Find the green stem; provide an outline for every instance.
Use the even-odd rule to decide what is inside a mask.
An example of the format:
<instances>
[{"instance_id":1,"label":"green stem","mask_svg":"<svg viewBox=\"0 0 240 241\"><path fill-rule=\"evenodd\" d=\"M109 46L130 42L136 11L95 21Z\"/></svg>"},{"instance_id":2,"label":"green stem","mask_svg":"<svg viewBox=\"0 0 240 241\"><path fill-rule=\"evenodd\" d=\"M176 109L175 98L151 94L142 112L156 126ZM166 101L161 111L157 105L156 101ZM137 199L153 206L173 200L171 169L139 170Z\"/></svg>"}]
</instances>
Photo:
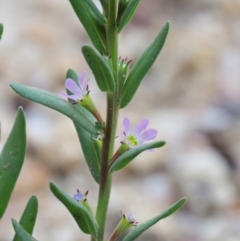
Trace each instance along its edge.
<instances>
[{"instance_id":1,"label":"green stem","mask_svg":"<svg viewBox=\"0 0 240 241\"><path fill-rule=\"evenodd\" d=\"M117 89L115 93L107 93L107 112L105 134L103 141L102 153L101 164L101 176L99 188L98 202L96 214L96 219L98 223L98 232L97 241L103 241L104 237L104 233L107 213L111 189L111 182L112 178L111 175L108 175L108 169L109 163L113 155L117 124L118 116L118 110ZM108 23L106 27L107 33L107 52L111 57L113 74L117 84L117 71L118 49L118 36L116 22L117 12L118 0L108 0L107 5L107 11ZM92 240L96 240L93 237Z\"/></svg>"},{"instance_id":2,"label":"green stem","mask_svg":"<svg viewBox=\"0 0 240 241\"><path fill-rule=\"evenodd\" d=\"M118 37L117 26L116 22L117 14L118 1L114 0L109 0L108 6L109 8L109 15L107 29L107 39L108 53L111 57L113 74L116 82L117 84L117 73L118 53Z\"/></svg>"},{"instance_id":3,"label":"green stem","mask_svg":"<svg viewBox=\"0 0 240 241\"><path fill-rule=\"evenodd\" d=\"M115 137L116 135L116 130L118 115L118 103L114 95L108 95L108 101L107 119L105 135L103 142L102 156L101 171L101 179L99 189L98 203L96 217L99 226L98 229L98 234L97 241L103 241L105 225L108 206L110 196L111 188L111 175L108 175L108 169L109 161L113 154Z\"/></svg>"}]
</instances>

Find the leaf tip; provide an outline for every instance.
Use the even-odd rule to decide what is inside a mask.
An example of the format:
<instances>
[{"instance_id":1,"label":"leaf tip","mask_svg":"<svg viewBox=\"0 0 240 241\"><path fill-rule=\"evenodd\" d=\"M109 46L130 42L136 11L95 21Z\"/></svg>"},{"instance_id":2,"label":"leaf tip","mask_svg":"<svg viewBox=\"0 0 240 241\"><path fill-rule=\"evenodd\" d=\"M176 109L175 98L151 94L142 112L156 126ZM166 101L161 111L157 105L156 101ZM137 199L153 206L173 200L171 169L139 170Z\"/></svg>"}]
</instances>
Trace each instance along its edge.
<instances>
[{"instance_id":1,"label":"leaf tip","mask_svg":"<svg viewBox=\"0 0 240 241\"><path fill-rule=\"evenodd\" d=\"M21 116L22 117L25 119L25 117L24 110L22 106L19 106L17 112L17 116Z\"/></svg>"},{"instance_id":2,"label":"leaf tip","mask_svg":"<svg viewBox=\"0 0 240 241\"><path fill-rule=\"evenodd\" d=\"M34 203L38 204L38 198L34 195L32 196L31 197L29 201L36 202Z\"/></svg>"},{"instance_id":3,"label":"leaf tip","mask_svg":"<svg viewBox=\"0 0 240 241\"><path fill-rule=\"evenodd\" d=\"M14 87L16 83L14 82L13 82L9 84L12 89L14 89Z\"/></svg>"},{"instance_id":4,"label":"leaf tip","mask_svg":"<svg viewBox=\"0 0 240 241\"><path fill-rule=\"evenodd\" d=\"M181 200L183 204L187 201L187 197L183 197L183 198L179 200Z\"/></svg>"},{"instance_id":5,"label":"leaf tip","mask_svg":"<svg viewBox=\"0 0 240 241\"><path fill-rule=\"evenodd\" d=\"M16 220L12 218L11 221L14 227L17 223L17 221Z\"/></svg>"},{"instance_id":6,"label":"leaf tip","mask_svg":"<svg viewBox=\"0 0 240 241\"><path fill-rule=\"evenodd\" d=\"M49 182L49 187L51 188L56 184L52 181Z\"/></svg>"}]
</instances>

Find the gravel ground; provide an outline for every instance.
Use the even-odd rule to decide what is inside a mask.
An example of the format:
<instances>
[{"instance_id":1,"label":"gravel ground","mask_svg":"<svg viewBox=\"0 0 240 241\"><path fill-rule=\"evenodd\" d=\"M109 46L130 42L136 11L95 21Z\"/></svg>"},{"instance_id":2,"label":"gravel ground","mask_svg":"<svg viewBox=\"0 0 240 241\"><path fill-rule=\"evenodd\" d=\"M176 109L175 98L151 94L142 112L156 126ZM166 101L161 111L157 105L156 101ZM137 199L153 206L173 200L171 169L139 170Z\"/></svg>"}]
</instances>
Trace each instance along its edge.
<instances>
[{"instance_id":1,"label":"gravel ground","mask_svg":"<svg viewBox=\"0 0 240 241\"><path fill-rule=\"evenodd\" d=\"M240 241L240 162L240 81L240 0L201 0L197 1L179 0L142 0L135 16L130 25L124 29L120 37L120 56L135 61L139 55L148 45L166 21L170 20L171 28L165 45L153 68L149 71L131 104L120 112L118 133L121 133L123 117L128 116L133 124L137 124L142 118L150 119L150 126L159 130L158 138L167 141L167 146L152 153L146 152L137 158L123 171L117 172L114 178L108 216L107 235L111 233L121 216L120 211L133 212L140 223L156 215L183 196L187 196L188 202L182 209L171 217L162 221L139 238L138 241L184 241ZM25 163L7 211L0 224L0 241L12 241L13 231L10 219L14 218L18 220L30 195L36 195L39 199L39 214L33 235L39 240L78 241L90 240L88 236L80 232L72 218L61 204L53 197L48 187L49 180L53 180L71 195L78 189L90 190L88 200L96 210L97 186L92 179L86 165L71 121L58 113L19 97L9 88L9 83L16 82L41 88L56 94L64 89L65 74L68 68L76 69L79 73L86 69L91 80L90 84L91 94L101 113L105 113L105 97L97 88L93 77L81 53L81 46L90 42L68 1L51 0L33 1L29 0L15 1L0 0L0 21L6 27L0 45L0 91L1 149L10 131L18 105L23 106L27 117L28 146ZM120 137L116 142L116 148L120 141Z\"/></svg>"}]
</instances>

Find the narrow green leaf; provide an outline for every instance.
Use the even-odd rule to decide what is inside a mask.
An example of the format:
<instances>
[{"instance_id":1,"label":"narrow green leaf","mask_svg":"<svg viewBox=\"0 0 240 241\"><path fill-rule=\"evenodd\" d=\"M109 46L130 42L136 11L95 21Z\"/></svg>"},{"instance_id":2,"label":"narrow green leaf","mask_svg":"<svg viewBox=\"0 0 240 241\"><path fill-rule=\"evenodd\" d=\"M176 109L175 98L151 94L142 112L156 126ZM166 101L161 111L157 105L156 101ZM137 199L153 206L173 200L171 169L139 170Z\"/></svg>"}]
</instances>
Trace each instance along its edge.
<instances>
[{"instance_id":1,"label":"narrow green leaf","mask_svg":"<svg viewBox=\"0 0 240 241\"><path fill-rule=\"evenodd\" d=\"M102 57L95 49L90 46L86 45L85 44L82 48L82 52L89 66L93 73L97 83L100 90L103 91L113 92L116 88L113 75L111 70L107 63L106 62Z\"/></svg>"},{"instance_id":2,"label":"narrow green leaf","mask_svg":"<svg viewBox=\"0 0 240 241\"><path fill-rule=\"evenodd\" d=\"M80 202L78 202L72 198L68 195L62 190L53 182L50 182L50 188L52 192L58 200L62 202L62 204L66 207L73 217L81 230L85 233L90 234L96 237L97 233L97 223L94 217L93 216L85 206Z\"/></svg>"},{"instance_id":3,"label":"narrow green leaf","mask_svg":"<svg viewBox=\"0 0 240 241\"><path fill-rule=\"evenodd\" d=\"M22 108L19 108L17 114L13 127L4 146L0 155L0 217L1 219L6 209L15 185L22 167L24 159L26 147L26 125L24 113Z\"/></svg>"},{"instance_id":4,"label":"narrow green leaf","mask_svg":"<svg viewBox=\"0 0 240 241\"><path fill-rule=\"evenodd\" d=\"M92 135L88 132L80 125L77 122L73 121L75 127L77 132L82 149L84 156L90 171L93 177L98 184L100 181L100 158L99 151L97 147L92 139ZM70 78L76 82L77 84L78 80L78 76L76 72L72 69L69 69L66 74L66 78ZM96 120L91 113L86 110L85 111L85 116L93 123L97 122L96 121Z\"/></svg>"},{"instance_id":5,"label":"narrow green leaf","mask_svg":"<svg viewBox=\"0 0 240 241\"><path fill-rule=\"evenodd\" d=\"M38 241L30 235L16 220L12 219L12 223L15 231L16 233L19 237L21 241Z\"/></svg>"},{"instance_id":6,"label":"narrow green leaf","mask_svg":"<svg viewBox=\"0 0 240 241\"><path fill-rule=\"evenodd\" d=\"M91 173L94 179L97 183L100 183L100 158L99 151L97 147L91 137L91 134L88 132L83 128L81 126L74 122L75 127L79 138L83 153L88 166Z\"/></svg>"},{"instance_id":7,"label":"narrow green leaf","mask_svg":"<svg viewBox=\"0 0 240 241\"><path fill-rule=\"evenodd\" d=\"M66 76L66 79L69 78L73 80L78 84L78 75L76 71L72 69L68 69Z\"/></svg>"},{"instance_id":8,"label":"narrow green leaf","mask_svg":"<svg viewBox=\"0 0 240 241\"><path fill-rule=\"evenodd\" d=\"M1 40L3 32L4 29L3 24L0 23L0 40Z\"/></svg>"},{"instance_id":9,"label":"narrow green leaf","mask_svg":"<svg viewBox=\"0 0 240 241\"><path fill-rule=\"evenodd\" d=\"M107 6L107 1L109 0L100 0L100 2L102 6L103 10L104 8L106 12Z\"/></svg>"},{"instance_id":10,"label":"narrow green leaf","mask_svg":"<svg viewBox=\"0 0 240 241\"><path fill-rule=\"evenodd\" d=\"M169 208L159 215L139 225L135 228L130 231L123 240L124 241L131 241L135 240L138 236L148 229L162 219L163 219L169 216L175 212L183 206L186 201L186 198L184 197L178 201Z\"/></svg>"},{"instance_id":11,"label":"narrow green leaf","mask_svg":"<svg viewBox=\"0 0 240 241\"><path fill-rule=\"evenodd\" d=\"M137 7L140 2L140 0L130 0L126 8L121 17L118 28L118 32L120 32L131 20L135 12Z\"/></svg>"},{"instance_id":12,"label":"narrow green leaf","mask_svg":"<svg viewBox=\"0 0 240 241\"><path fill-rule=\"evenodd\" d=\"M38 209L38 201L37 197L33 196L29 199L29 200L23 213L20 220L19 224L24 228L27 233L32 234L35 225ZM21 241L21 239L16 233L13 240L14 241Z\"/></svg>"},{"instance_id":13,"label":"narrow green leaf","mask_svg":"<svg viewBox=\"0 0 240 241\"><path fill-rule=\"evenodd\" d=\"M88 131L93 134L97 134L95 127L91 122L91 121L86 118L83 113L84 108L79 105L76 107L77 106L71 104L59 97L58 96L46 91L36 88L16 83L9 84L15 92L24 97L33 101L41 104L57 111L67 116L74 121L80 125Z\"/></svg>"},{"instance_id":14,"label":"narrow green leaf","mask_svg":"<svg viewBox=\"0 0 240 241\"><path fill-rule=\"evenodd\" d=\"M140 84L144 77L147 73L150 68L155 61L161 50L165 42L169 29L169 22L167 22L154 40L150 45L141 55L134 65L131 71L128 76L124 85L122 97L120 105L120 108L123 108L128 105L131 100L136 92Z\"/></svg>"},{"instance_id":15,"label":"narrow green leaf","mask_svg":"<svg viewBox=\"0 0 240 241\"><path fill-rule=\"evenodd\" d=\"M84 27L90 38L93 44L99 52L101 52L106 53L105 38L105 29L103 25L98 20L96 16L93 11L85 1L86 0L69 0L77 16Z\"/></svg>"},{"instance_id":16,"label":"narrow green leaf","mask_svg":"<svg viewBox=\"0 0 240 241\"><path fill-rule=\"evenodd\" d=\"M159 148L165 145L166 143L163 141L155 141L155 142L144 144L137 146L129 150L124 153L114 161L112 165L110 166L109 173L110 174L115 171L121 170L123 168L128 164L137 156L141 153L146 150L157 148Z\"/></svg>"},{"instance_id":17,"label":"narrow green leaf","mask_svg":"<svg viewBox=\"0 0 240 241\"><path fill-rule=\"evenodd\" d=\"M95 17L100 23L105 24L106 24L106 20L97 7L92 0L85 0L85 2L92 11Z\"/></svg>"}]
</instances>

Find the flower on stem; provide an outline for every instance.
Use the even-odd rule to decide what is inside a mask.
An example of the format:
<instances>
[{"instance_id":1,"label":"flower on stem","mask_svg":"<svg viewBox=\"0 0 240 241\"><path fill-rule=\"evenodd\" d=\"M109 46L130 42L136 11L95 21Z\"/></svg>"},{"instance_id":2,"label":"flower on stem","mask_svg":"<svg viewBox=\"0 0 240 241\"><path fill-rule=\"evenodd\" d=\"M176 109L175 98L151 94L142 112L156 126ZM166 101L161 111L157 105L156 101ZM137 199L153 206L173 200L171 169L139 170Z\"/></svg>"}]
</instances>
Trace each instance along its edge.
<instances>
[{"instance_id":1,"label":"flower on stem","mask_svg":"<svg viewBox=\"0 0 240 241\"><path fill-rule=\"evenodd\" d=\"M122 144L115 153L112 158L110 162L110 166L113 164L116 159L131 148L133 148L142 144L143 144L143 142L151 140L156 138L158 132L156 129L150 128L146 129L149 123L150 122L146 119L141 120L139 124L134 128L131 130L130 126L130 122L128 118L125 117L123 121L124 130L123 133L124 140L120 143ZM149 149L150 152L154 151L154 149Z\"/></svg>"},{"instance_id":2,"label":"flower on stem","mask_svg":"<svg viewBox=\"0 0 240 241\"><path fill-rule=\"evenodd\" d=\"M74 193L73 199L77 201L77 202L81 202L88 210L91 214L93 214L92 210L87 200L88 191L86 191L83 195L82 192L78 191L80 190L78 188L75 194Z\"/></svg>"},{"instance_id":3,"label":"flower on stem","mask_svg":"<svg viewBox=\"0 0 240 241\"><path fill-rule=\"evenodd\" d=\"M77 83L72 79L71 78L67 78L65 82L66 91L72 93L70 94L62 92L59 93L59 96L64 99L70 99L72 104L77 104L77 103L81 105L85 108L90 112L92 113L99 123L103 123L101 116L97 110L94 103L91 98L89 94L90 93L88 84L89 80L90 79L85 79L86 71L82 71L84 72L80 75L79 75Z\"/></svg>"},{"instance_id":4,"label":"flower on stem","mask_svg":"<svg viewBox=\"0 0 240 241\"><path fill-rule=\"evenodd\" d=\"M128 213L122 213L122 217L120 221L112 234L109 240L109 241L113 241L117 240L120 236L126 232L132 227L137 226L138 223L135 218L133 214L132 213L126 214Z\"/></svg>"},{"instance_id":5,"label":"flower on stem","mask_svg":"<svg viewBox=\"0 0 240 241\"><path fill-rule=\"evenodd\" d=\"M146 119L141 120L139 124L134 128L131 130L130 126L130 122L128 118L125 117L123 121L124 131L123 130L124 139L123 143L128 145L131 148L142 144L143 142L151 140L156 138L158 132L156 129L150 128L147 129L147 127L149 123L150 122Z\"/></svg>"},{"instance_id":6,"label":"flower on stem","mask_svg":"<svg viewBox=\"0 0 240 241\"><path fill-rule=\"evenodd\" d=\"M78 84L72 79L71 78L67 78L65 82L65 86L68 91L72 93L73 94L69 94L62 92L59 93L59 96L65 99L70 99L76 102L82 101L86 95L87 96L89 93L88 85L89 79L85 80L86 71L82 71L84 72L78 77Z\"/></svg>"},{"instance_id":7,"label":"flower on stem","mask_svg":"<svg viewBox=\"0 0 240 241\"><path fill-rule=\"evenodd\" d=\"M79 190L78 188L77 190L73 197L76 201L80 202L80 201L84 202L88 200L87 199L88 191L85 192L85 194L82 194Z\"/></svg>"}]
</instances>

